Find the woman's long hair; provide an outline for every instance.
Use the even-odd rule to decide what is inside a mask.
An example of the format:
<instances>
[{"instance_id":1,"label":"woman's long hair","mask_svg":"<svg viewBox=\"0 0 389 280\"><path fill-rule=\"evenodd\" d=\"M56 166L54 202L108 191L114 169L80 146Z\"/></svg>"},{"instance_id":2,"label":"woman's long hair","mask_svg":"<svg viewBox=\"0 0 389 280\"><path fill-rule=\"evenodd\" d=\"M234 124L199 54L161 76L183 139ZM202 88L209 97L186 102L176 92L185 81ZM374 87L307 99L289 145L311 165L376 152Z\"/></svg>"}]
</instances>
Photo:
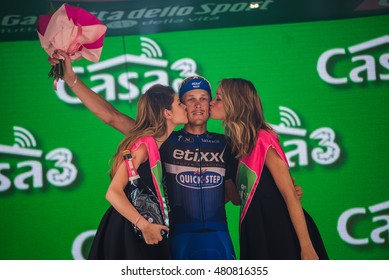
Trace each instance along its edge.
<instances>
[{"instance_id":1,"label":"woman's long hair","mask_svg":"<svg viewBox=\"0 0 389 280\"><path fill-rule=\"evenodd\" d=\"M233 152L237 158L241 158L250 154L254 147L257 139L259 129L272 130L270 126L265 120L261 101L257 92L253 84L247 80L239 78L230 78L228 79L223 79L218 86L222 94L223 105L226 113L223 123L225 126L225 133L230 144Z\"/></svg>"},{"instance_id":2,"label":"woman's long hair","mask_svg":"<svg viewBox=\"0 0 389 280\"><path fill-rule=\"evenodd\" d=\"M119 166L123 161L123 151L132 147L133 144L140 138L144 136L152 136L156 138L163 136L167 130L167 123L163 113L165 109L171 110L174 99L175 91L169 86L165 86L158 84L148 89L140 98L138 102L137 113L135 123L135 125L128 134L128 135L119 145L116 152L112 158L114 161L110 170L110 176L113 177Z\"/></svg>"}]
</instances>

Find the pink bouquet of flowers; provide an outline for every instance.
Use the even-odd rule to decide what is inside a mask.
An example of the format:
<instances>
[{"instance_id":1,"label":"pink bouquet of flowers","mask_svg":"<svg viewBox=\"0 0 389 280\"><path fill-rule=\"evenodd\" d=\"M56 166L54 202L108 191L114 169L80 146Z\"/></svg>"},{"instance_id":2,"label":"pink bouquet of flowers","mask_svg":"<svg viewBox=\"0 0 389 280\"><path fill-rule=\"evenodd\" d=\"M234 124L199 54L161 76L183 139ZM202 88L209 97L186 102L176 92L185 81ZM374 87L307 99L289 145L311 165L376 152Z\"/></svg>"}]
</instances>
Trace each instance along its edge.
<instances>
[{"instance_id":1,"label":"pink bouquet of flowers","mask_svg":"<svg viewBox=\"0 0 389 280\"><path fill-rule=\"evenodd\" d=\"M83 57L88 60L94 62L98 62L102 51L103 43L107 27L93 15L82 8L71 6L67 4L63 4L54 14L40 16L36 22L36 26L41 45L49 55L49 61L55 50L59 49L67 52L72 60L77 60ZM49 73L49 77L54 76L55 82L63 78L64 70L64 64L62 60L61 63L53 66Z\"/></svg>"}]
</instances>

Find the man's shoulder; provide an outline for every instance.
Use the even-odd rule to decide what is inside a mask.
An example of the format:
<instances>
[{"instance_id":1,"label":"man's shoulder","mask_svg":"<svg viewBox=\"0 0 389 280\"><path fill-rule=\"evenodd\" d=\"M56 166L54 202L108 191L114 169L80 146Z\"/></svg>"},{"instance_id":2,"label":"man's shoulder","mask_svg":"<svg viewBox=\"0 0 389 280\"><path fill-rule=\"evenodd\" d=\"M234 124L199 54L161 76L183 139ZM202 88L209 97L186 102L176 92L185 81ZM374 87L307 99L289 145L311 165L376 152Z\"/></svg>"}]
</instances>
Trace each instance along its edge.
<instances>
[{"instance_id":1,"label":"man's shoulder","mask_svg":"<svg viewBox=\"0 0 389 280\"><path fill-rule=\"evenodd\" d=\"M222 138L225 139L225 135L220 133L213 132L207 131L207 134L212 137L218 138Z\"/></svg>"},{"instance_id":2,"label":"man's shoulder","mask_svg":"<svg viewBox=\"0 0 389 280\"><path fill-rule=\"evenodd\" d=\"M162 145L161 148L166 149L166 148L171 146L172 145L176 145L179 141L180 137L181 139L184 132L181 128L181 130L173 131L170 135L165 141Z\"/></svg>"},{"instance_id":3,"label":"man's shoulder","mask_svg":"<svg viewBox=\"0 0 389 280\"><path fill-rule=\"evenodd\" d=\"M171 133L167 140L170 140L175 139L184 133L183 129L179 129L181 130L174 131Z\"/></svg>"},{"instance_id":4,"label":"man's shoulder","mask_svg":"<svg viewBox=\"0 0 389 280\"><path fill-rule=\"evenodd\" d=\"M224 144L227 142L226 139L225 135L223 134L218 133L214 132L210 132L206 131L208 132L204 135L203 139L207 140L211 142L219 143Z\"/></svg>"}]
</instances>

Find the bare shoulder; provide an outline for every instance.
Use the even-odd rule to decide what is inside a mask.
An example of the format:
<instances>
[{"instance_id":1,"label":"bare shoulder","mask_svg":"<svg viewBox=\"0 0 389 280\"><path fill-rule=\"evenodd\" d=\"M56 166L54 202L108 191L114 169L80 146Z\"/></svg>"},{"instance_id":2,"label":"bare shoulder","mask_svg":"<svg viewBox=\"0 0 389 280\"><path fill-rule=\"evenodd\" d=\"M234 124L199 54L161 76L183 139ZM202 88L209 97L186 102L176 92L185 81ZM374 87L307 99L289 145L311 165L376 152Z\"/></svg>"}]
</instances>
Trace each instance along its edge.
<instances>
[{"instance_id":1,"label":"bare shoulder","mask_svg":"<svg viewBox=\"0 0 389 280\"><path fill-rule=\"evenodd\" d=\"M278 153L276 149L274 147L270 146L267 151L265 160L265 164L270 168L272 167L276 167L281 168L279 167L284 167L287 169L288 169L287 165Z\"/></svg>"},{"instance_id":2,"label":"bare shoulder","mask_svg":"<svg viewBox=\"0 0 389 280\"><path fill-rule=\"evenodd\" d=\"M144 162L147 161L148 157L148 151L146 145L147 144L142 143L134 150L131 153L133 160L139 165Z\"/></svg>"}]
</instances>

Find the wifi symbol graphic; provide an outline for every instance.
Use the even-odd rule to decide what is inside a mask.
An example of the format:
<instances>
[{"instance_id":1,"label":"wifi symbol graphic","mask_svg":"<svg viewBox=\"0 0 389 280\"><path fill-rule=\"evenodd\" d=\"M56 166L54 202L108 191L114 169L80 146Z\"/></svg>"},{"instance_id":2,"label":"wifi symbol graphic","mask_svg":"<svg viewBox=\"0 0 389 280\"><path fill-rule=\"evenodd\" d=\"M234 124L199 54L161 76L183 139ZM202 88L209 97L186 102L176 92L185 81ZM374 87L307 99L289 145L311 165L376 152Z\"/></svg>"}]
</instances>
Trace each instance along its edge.
<instances>
[{"instance_id":1,"label":"wifi symbol graphic","mask_svg":"<svg viewBox=\"0 0 389 280\"><path fill-rule=\"evenodd\" d=\"M142 52L145 56L149 58L153 58L162 57L162 53L161 49L157 43L150 39L145 37L141 37L140 39L141 41L141 48Z\"/></svg>"},{"instance_id":2,"label":"wifi symbol graphic","mask_svg":"<svg viewBox=\"0 0 389 280\"><path fill-rule=\"evenodd\" d=\"M14 139L15 143L14 145L19 147L22 148L32 148L37 146L36 141L33 135L27 130L23 128L18 126L14 126L13 128L14 132Z\"/></svg>"},{"instance_id":3,"label":"wifi symbol graphic","mask_svg":"<svg viewBox=\"0 0 389 280\"><path fill-rule=\"evenodd\" d=\"M26 156L39 157L42 155L42 151L38 149L34 149L37 145L35 138L31 133L31 132L24 128L19 126L13 126L14 145L13 146L0 144L0 153L10 154L15 155L21 155Z\"/></svg>"},{"instance_id":4,"label":"wifi symbol graphic","mask_svg":"<svg viewBox=\"0 0 389 280\"><path fill-rule=\"evenodd\" d=\"M146 37L141 37L141 55L125 54L93 64L87 66L87 70L92 73L120 65L124 64L126 65L130 63L144 65L162 67L167 67L169 61L162 59L162 53L161 49L158 44L154 41Z\"/></svg>"},{"instance_id":5,"label":"wifi symbol graphic","mask_svg":"<svg viewBox=\"0 0 389 280\"><path fill-rule=\"evenodd\" d=\"M279 106L280 114L280 124L278 125L271 125L276 132L279 133L292 135L301 136L305 136L306 134L306 129L300 128L301 124L300 118L298 116L294 111L289 108L283 106Z\"/></svg>"},{"instance_id":6,"label":"wifi symbol graphic","mask_svg":"<svg viewBox=\"0 0 389 280\"><path fill-rule=\"evenodd\" d=\"M283 124L287 127L297 127L301 126L301 122L300 119L294 111L288 108L283 106L279 106L281 119L281 124Z\"/></svg>"}]
</instances>

